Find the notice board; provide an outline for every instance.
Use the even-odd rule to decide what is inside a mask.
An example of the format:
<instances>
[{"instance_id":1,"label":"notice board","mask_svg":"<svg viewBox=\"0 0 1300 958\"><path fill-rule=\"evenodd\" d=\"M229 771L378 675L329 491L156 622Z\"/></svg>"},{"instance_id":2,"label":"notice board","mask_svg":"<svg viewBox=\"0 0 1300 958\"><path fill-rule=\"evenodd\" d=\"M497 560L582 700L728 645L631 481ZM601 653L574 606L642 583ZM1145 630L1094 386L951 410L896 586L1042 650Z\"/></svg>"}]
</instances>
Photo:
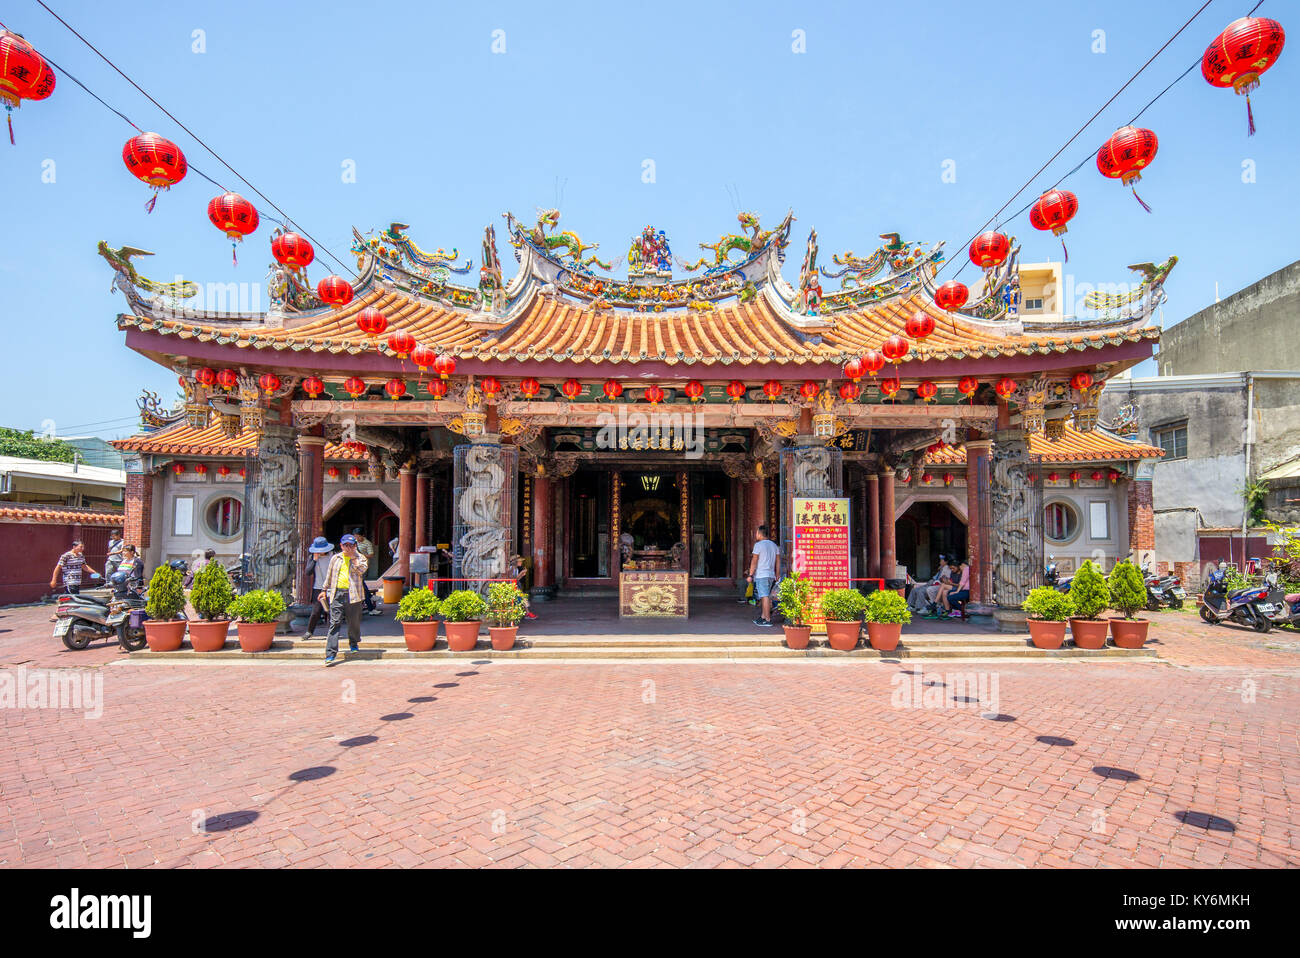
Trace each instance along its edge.
<instances>
[{"instance_id":1,"label":"notice board","mask_svg":"<svg viewBox=\"0 0 1300 958\"><path fill-rule=\"evenodd\" d=\"M825 632L825 620L821 610L821 595L830 590L850 587L850 560L849 499L836 497L794 497L792 501L793 517L792 568L808 578L812 585L813 606L810 622L816 632Z\"/></svg>"}]
</instances>

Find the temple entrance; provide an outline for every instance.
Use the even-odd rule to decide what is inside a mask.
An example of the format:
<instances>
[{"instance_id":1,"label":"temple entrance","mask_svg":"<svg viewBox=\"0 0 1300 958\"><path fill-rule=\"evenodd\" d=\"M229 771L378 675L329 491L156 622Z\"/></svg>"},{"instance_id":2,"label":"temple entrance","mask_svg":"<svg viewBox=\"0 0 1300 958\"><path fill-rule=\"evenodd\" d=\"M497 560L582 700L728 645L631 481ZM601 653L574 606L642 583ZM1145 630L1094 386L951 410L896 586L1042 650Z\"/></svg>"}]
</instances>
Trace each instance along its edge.
<instances>
[{"instance_id":1,"label":"temple entrance","mask_svg":"<svg viewBox=\"0 0 1300 958\"><path fill-rule=\"evenodd\" d=\"M945 501L920 501L912 503L897 521L895 529L898 564L905 566L914 580L923 581L933 575L938 566L938 556L965 558L967 546L967 526Z\"/></svg>"},{"instance_id":2,"label":"temple entrance","mask_svg":"<svg viewBox=\"0 0 1300 958\"><path fill-rule=\"evenodd\" d=\"M620 474L619 552L625 562L630 558L640 569L677 568L682 550L681 507L681 493L676 476L671 472L624 472Z\"/></svg>"},{"instance_id":3,"label":"temple entrance","mask_svg":"<svg viewBox=\"0 0 1300 958\"><path fill-rule=\"evenodd\" d=\"M323 534L337 550L341 536L360 528L365 536L375 545L376 562L379 568L367 571L367 576L372 579L378 578L388 567L393 559L388 544L397 535L398 517L377 495L363 495L339 501L334 510L325 516Z\"/></svg>"}]
</instances>

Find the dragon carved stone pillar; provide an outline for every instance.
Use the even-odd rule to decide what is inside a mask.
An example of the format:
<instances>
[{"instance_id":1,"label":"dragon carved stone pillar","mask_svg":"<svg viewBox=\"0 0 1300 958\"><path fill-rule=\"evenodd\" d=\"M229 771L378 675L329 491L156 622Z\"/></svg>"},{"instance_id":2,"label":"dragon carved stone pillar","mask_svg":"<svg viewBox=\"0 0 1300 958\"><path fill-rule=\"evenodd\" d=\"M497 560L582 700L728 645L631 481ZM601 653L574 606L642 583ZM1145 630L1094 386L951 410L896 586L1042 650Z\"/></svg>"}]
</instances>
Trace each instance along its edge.
<instances>
[{"instance_id":1,"label":"dragon carved stone pillar","mask_svg":"<svg viewBox=\"0 0 1300 958\"><path fill-rule=\"evenodd\" d=\"M298 454L294 431L291 427L267 423L259 437L256 467L250 472L246 489L245 549L251 556L251 568L258 588L279 591L288 598L293 592L296 556L298 505Z\"/></svg>"},{"instance_id":2,"label":"dragon carved stone pillar","mask_svg":"<svg viewBox=\"0 0 1300 958\"><path fill-rule=\"evenodd\" d=\"M463 585L485 593L490 580L509 577L512 573L511 557L514 499L515 448L503 446L491 435L477 438L472 443L456 447L454 475L453 577L471 580Z\"/></svg>"},{"instance_id":3,"label":"dragon carved stone pillar","mask_svg":"<svg viewBox=\"0 0 1300 958\"><path fill-rule=\"evenodd\" d=\"M993 533L987 547L991 567L992 599L1001 610L1017 610L1041 574L1043 550L1040 495L1032 478L1027 444L1022 430L1001 430L996 433L991 456L989 487Z\"/></svg>"}]
</instances>

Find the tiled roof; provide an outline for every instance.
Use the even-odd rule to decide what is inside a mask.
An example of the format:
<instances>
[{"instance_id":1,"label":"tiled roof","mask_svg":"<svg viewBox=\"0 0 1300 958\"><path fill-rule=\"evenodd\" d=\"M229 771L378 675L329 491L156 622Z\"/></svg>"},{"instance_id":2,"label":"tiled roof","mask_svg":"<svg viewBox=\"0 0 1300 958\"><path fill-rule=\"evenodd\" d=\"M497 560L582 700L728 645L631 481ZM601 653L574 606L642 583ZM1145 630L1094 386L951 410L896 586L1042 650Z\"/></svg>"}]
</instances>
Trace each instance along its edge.
<instances>
[{"instance_id":1,"label":"tiled roof","mask_svg":"<svg viewBox=\"0 0 1300 958\"><path fill-rule=\"evenodd\" d=\"M1031 458L1044 462L1072 463L1159 458L1165 454L1162 449L1122 438L1098 429L1088 432L1079 432L1067 421L1064 435L1060 440L1048 441L1042 433L1030 433L1026 441ZM966 453L964 446L949 446L927 455L924 462L935 465L965 465Z\"/></svg>"},{"instance_id":2,"label":"tiled roof","mask_svg":"<svg viewBox=\"0 0 1300 958\"><path fill-rule=\"evenodd\" d=\"M1059 354L1160 338L1158 328L1117 326L1017 332L1007 323L980 323L940 310L923 292L902 296L852 312L838 313L803 332L784 320L763 295L704 311L676 308L655 314L596 309L558 296L537 295L518 317L499 329L485 324L483 316L372 285L345 308L317 313L283 329L258 325L206 325L201 322L126 315L119 317L119 326L260 351L359 353L378 349L388 355L386 335L401 328L419 341L462 358L610 363L651 361L689 365L787 363L802 365L835 362L878 346L889 336L901 332L908 317L922 309L935 318L935 331L924 343L922 358L932 360ZM375 340L357 328L355 314L369 305L381 309L388 319L388 334Z\"/></svg>"},{"instance_id":3,"label":"tiled roof","mask_svg":"<svg viewBox=\"0 0 1300 958\"><path fill-rule=\"evenodd\" d=\"M252 432L245 431L233 439L227 437L218 423L201 430L182 422L157 431L138 434L124 439L113 440L109 443L120 450L163 455L230 457L243 457L257 454L256 437ZM324 459L337 461L348 460L363 460L367 456L342 447L336 443L326 443Z\"/></svg>"},{"instance_id":4,"label":"tiled roof","mask_svg":"<svg viewBox=\"0 0 1300 958\"><path fill-rule=\"evenodd\" d=\"M30 504L31 505L0 505L0 522L19 522L39 524L75 524L102 526L121 526L124 517L121 513Z\"/></svg>"}]
</instances>

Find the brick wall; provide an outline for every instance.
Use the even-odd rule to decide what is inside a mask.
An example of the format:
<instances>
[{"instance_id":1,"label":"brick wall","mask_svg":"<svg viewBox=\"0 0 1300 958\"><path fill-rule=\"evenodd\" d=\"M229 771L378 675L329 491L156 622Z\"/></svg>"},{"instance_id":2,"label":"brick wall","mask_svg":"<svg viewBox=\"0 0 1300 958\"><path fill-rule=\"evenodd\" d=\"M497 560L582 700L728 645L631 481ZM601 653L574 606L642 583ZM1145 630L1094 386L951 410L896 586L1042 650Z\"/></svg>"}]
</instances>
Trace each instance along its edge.
<instances>
[{"instance_id":1,"label":"brick wall","mask_svg":"<svg viewBox=\"0 0 1300 958\"><path fill-rule=\"evenodd\" d=\"M152 522L152 504L154 476L139 474L127 474L125 491L125 514L123 528L125 543L136 545L141 552L150 546Z\"/></svg>"},{"instance_id":2,"label":"brick wall","mask_svg":"<svg viewBox=\"0 0 1300 958\"><path fill-rule=\"evenodd\" d=\"M1129 482L1128 495L1128 515L1129 547L1136 553L1155 548L1152 482L1148 480L1134 480Z\"/></svg>"}]
</instances>

